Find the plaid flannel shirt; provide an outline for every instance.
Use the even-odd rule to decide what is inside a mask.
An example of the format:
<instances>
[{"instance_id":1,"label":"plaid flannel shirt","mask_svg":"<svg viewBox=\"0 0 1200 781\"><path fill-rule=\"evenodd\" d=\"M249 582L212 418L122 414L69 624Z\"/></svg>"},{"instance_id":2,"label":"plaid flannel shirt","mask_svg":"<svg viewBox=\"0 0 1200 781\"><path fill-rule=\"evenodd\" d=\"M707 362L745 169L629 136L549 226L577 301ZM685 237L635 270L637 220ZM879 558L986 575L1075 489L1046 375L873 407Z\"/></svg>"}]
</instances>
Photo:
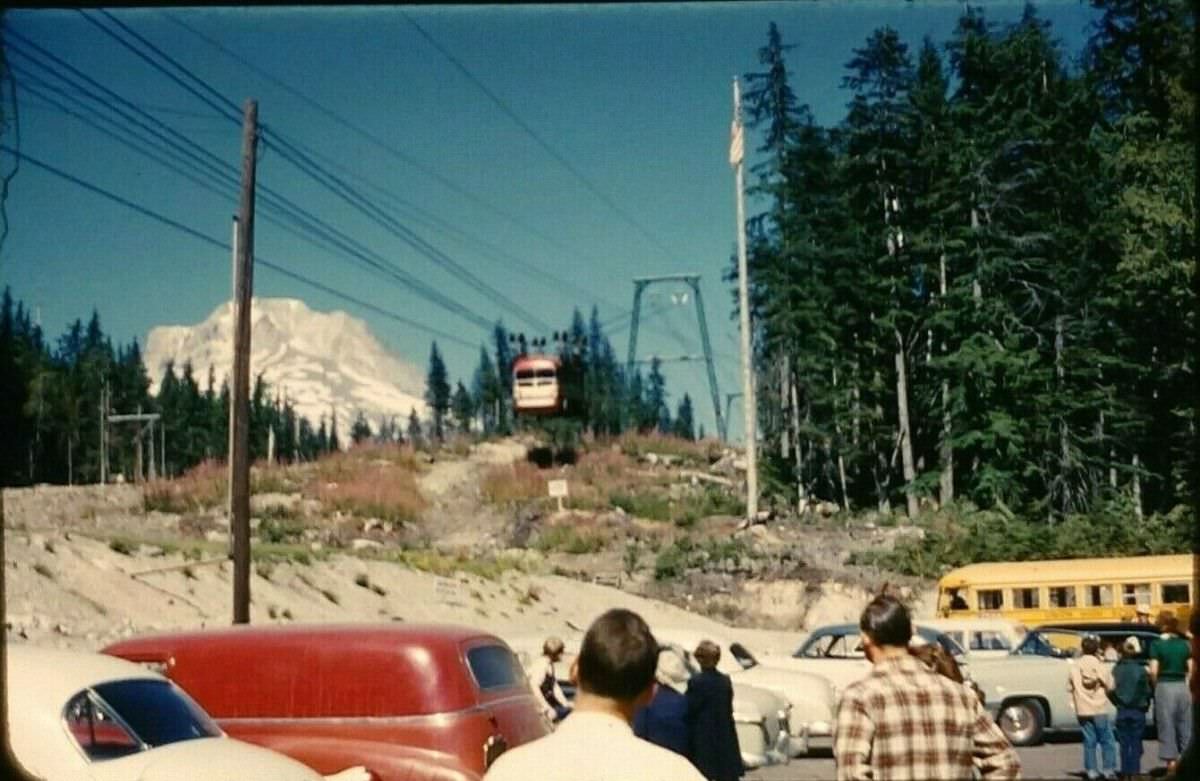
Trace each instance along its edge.
<instances>
[{"instance_id":1,"label":"plaid flannel shirt","mask_svg":"<svg viewBox=\"0 0 1200 781\"><path fill-rule=\"evenodd\" d=\"M1020 779L1020 762L1017 753L970 689L929 670L922 662L906 654L886 659L875 665L869 676L847 688L839 704L834 739L834 751L838 781L927 781L933 779L971 779L976 768L984 779Z\"/></svg>"}]
</instances>

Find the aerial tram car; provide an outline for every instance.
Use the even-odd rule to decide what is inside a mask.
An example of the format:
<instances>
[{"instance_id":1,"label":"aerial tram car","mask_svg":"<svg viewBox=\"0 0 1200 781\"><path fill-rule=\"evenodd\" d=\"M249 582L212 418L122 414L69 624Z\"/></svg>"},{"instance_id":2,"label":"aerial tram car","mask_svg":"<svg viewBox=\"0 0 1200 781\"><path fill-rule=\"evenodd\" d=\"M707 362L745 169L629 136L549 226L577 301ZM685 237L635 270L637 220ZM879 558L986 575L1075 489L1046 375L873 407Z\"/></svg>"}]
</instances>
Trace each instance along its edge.
<instances>
[{"instance_id":1,"label":"aerial tram car","mask_svg":"<svg viewBox=\"0 0 1200 781\"><path fill-rule=\"evenodd\" d=\"M582 403L577 399L581 377L575 366L581 344L570 344L566 333L555 332L553 341L561 349L558 355L548 351L546 338L526 340L523 334L509 337L519 348L512 367L512 396L514 413L519 417L558 418L582 411Z\"/></svg>"}]
</instances>

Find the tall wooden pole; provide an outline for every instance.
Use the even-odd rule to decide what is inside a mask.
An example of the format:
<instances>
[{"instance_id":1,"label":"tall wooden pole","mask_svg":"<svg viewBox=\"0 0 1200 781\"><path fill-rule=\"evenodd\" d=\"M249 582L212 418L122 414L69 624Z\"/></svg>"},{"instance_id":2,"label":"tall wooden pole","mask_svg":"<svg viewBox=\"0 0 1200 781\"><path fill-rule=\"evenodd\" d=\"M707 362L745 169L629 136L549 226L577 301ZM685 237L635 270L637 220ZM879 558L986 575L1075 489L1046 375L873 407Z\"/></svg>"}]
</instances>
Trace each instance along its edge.
<instances>
[{"instance_id":1,"label":"tall wooden pole","mask_svg":"<svg viewBox=\"0 0 1200 781\"><path fill-rule=\"evenodd\" d=\"M757 519L758 510L756 406L752 373L751 339L748 294L744 193L744 131L742 125L740 87L736 76L733 81L734 113L730 154L730 163L735 168L738 259L738 284L739 302L745 441L747 468L747 494L746 509L748 521L752 523Z\"/></svg>"},{"instance_id":2,"label":"tall wooden pole","mask_svg":"<svg viewBox=\"0 0 1200 781\"><path fill-rule=\"evenodd\" d=\"M249 623L250 585L249 460L248 446L250 349L251 345L251 312L253 272L253 242L257 127L257 101L247 99L244 109L242 149L242 185L237 230L233 304L234 338L233 381L231 391L230 464L230 519L233 542L233 624Z\"/></svg>"}]
</instances>

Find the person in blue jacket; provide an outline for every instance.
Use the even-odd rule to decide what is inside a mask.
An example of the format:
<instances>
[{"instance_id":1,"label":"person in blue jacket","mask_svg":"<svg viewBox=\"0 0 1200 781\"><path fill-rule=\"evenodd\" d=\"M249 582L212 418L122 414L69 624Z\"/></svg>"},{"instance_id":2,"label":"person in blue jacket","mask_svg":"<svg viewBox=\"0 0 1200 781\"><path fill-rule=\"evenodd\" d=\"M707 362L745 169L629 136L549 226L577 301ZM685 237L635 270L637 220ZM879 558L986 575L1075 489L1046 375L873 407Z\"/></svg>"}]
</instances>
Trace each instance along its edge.
<instances>
[{"instance_id":1,"label":"person in blue jacket","mask_svg":"<svg viewBox=\"0 0 1200 781\"><path fill-rule=\"evenodd\" d=\"M693 654L702 669L689 682L686 694L690 748L689 757L704 777L710 781L738 781L743 775L743 767L732 709L733 692L730 678L716 669L721 653L720 647L708 640L702 640Z\"/></svg>"},{"instance_id":2,"label":"person in blue jacket","mask_svg":"<svg viewBox=\"0 0 1200 781\"><path fill-rule=\"evenodd\" d=\"M633 730L637 736L688 758L689 747L687 717L687 700L684 694L690 674L682 659L674 650L665 647L660 649L655 677L657 685L655 695L649 704L634 715Z\"/></svg>"}]
</instances>

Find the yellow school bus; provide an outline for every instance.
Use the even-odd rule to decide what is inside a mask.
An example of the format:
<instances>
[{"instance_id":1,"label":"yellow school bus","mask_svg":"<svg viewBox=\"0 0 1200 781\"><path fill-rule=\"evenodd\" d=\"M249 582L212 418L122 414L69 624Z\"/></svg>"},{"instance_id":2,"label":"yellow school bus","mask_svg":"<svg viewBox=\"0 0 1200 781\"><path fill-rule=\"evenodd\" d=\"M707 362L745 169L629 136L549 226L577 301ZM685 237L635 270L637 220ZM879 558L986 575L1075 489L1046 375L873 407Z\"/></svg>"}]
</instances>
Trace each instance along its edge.
<instances>
[{"instance_id":1,"label":"yellow school bus","mask_svg":"<svg viewBox=\"0 0 1200 781\"><path fill-rule=\"evenodd\" d=\"M939 579L937 614L946 617L996 617L1017 621L1028 626L1055 621L1133 621L1138 605L1149 605L1153 619L1163 610L1175 611L1185 626L1191 613L1193 595L1193 559L1190 554L1013 562L977 563L952 570Z\"/></svg>"}]
</instances>

